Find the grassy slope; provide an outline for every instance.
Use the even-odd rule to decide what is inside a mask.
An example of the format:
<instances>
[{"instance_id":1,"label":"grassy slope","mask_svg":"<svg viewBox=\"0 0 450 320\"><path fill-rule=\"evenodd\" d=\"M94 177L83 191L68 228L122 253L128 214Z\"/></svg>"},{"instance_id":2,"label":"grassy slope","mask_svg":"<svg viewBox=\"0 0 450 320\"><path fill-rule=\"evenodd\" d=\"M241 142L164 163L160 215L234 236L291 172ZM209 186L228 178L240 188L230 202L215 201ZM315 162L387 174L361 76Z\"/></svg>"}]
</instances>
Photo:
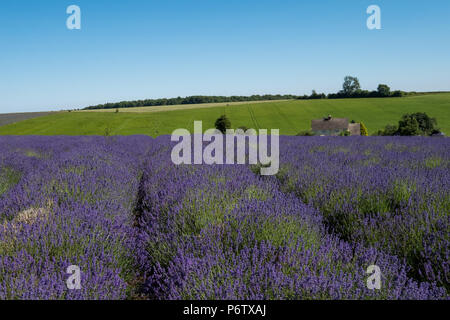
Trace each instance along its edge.
<instances>
[{"instance_id":1,"label":"grassy slope","mask_svg":"<svg viewBox=\"0 0 450 320\"><path fill-rule=\"evenodd\" d=\"M183 110L195 109L216 107L233 106L237 105L250 104L269 103L273 103L275 100L263 100L259 101L246 102L248 101L239 102L212 103L195 104L173 105L164 106L138 107L120 109L121 111L126 112L140 113L168 111ZM114 112L116 111L115 107L110 109L102 109L86 110L76 111L79 112ZM284 101L290 101L288 100L277 100L277 102Z\"/></svg>"},{"instance_id":2,"label":"grassy slope","mask_svg":"<svg viewBox=\"0 0 450 320\"><path fill-rule=\"evenodd\" d=\"M30 112L26 113L16 113L0 114L0 126L6 125L26 120L43 116L46 116L51 114L54 112Z\"/></svg>"},{"instance_id":3,"label":"grassy slope","mask_svg":"<svg viewBox=\"0 0 450 320\"><path fill-rule=\"evenodd\" d=\"M171 111L166 112L128 113L122 108L119 113L99 112L84 112L60 113L0 127L0 134L21 135L35 134L40 135L104 135L107 127L110 134L119 134L123 135L140 134L156 135L169 134L176 128L186 128L193 131L193 120L203 120L204 129L213 127L215 119L224 113L228 115L234 127L245 126L255 128L280 128L280 134L291 135L310 128L310 120L331 114L335 117L346 117L350 120L363 121L371 134L389 123L395 125L403 114L422 111L438 119L438 125L445 133L450 134L450 93L422 95L400 98L347 99L331 100L313 100L273 102Z\"/></svg>"}]
</instances>

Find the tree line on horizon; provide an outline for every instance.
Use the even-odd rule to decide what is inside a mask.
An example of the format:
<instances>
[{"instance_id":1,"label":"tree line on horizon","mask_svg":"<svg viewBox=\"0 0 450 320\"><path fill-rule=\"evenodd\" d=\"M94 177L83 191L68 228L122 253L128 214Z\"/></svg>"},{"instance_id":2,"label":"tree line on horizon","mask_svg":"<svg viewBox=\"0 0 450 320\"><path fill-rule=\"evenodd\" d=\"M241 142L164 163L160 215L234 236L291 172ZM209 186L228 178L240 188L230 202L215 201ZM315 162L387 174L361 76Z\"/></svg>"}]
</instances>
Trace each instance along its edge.
<instances>
[{"instance_id":1,"label":"tree line on horizon","mask_svg":"<svg viewBox=\"0 0 450 320\"><path fill-rule=\"evenodd\" d=\"M135 107L180 105L212 103L241 102L259 101L268 100L287 100L298 99L300 96L292 95L254 95L250 96L194 96L171 98L150 99L130 101L125 101L114 103L109 103L86 107L85 110L96 109L130 108Z\"/></svg>"},{"instance_id":2,"label":"tree line on horizon","mask_svg":"<svg viewBox=\"0 0 450 320\"><path fill-rule=\"evenodd\" d=\"M403 96L417 94L417 92L407 92L399 90L392 91L388 85L380 83L376 91L363 90L361 89L358 78L350 76L344 77L343 89L336 93L324 94L326 93L318 93L313 89L311 95L305 95L301 96L288 94L284 95L279 94L275 95L268 94L264 95L238 96L202 96L202 95L183 97L171 98L149 99L129 101L125 101L95 105L84 108L84 110L107 109L114 109L140 107L163 106L191 104L246 102L269 100L291 100L295 99L300 100L325 99L360 98L401 97Z\"/></svg>"}]
</instances>

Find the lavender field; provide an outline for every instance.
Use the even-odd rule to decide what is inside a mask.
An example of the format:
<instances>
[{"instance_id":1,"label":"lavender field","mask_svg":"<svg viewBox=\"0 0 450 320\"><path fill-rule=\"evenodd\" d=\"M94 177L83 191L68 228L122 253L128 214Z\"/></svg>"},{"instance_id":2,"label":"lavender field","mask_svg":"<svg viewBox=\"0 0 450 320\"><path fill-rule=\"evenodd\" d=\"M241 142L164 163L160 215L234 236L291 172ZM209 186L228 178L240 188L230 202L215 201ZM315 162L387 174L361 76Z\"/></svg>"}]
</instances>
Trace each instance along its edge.
<instances>
[{"instance_id":1,"label":"lavender field","mask_svg":"<svg viewBox=\"0 0 450 320\"><path fill-rule=\"evenodd\" d=\"M256 166L238 165L173 165L170 156L172 144L167 136L154 139L146 136L88 137L0 137L0 299L320 299L450 299L450 140L443 138L395 137L280 137L280 170L277 176L260 176ZM81 290L68 290L66 268L75 264L81 268ZM382 273L381 289L368 289L366 269L371 265L379 266Z\"/></svg>"}]
</instances>

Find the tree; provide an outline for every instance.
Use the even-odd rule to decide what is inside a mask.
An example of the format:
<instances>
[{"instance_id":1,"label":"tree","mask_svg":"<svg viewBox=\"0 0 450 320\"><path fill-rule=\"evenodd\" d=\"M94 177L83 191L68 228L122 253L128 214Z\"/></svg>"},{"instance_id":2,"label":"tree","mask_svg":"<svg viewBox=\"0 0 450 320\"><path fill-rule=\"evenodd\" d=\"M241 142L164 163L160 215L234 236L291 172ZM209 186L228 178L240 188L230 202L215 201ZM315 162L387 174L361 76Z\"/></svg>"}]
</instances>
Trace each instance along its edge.
<instances>
[{"instance_id":1,"label":"tree","mask_svg":"<svg viewBox=\"0 0 450 320\"><path fill-rule=\"evenodd\" d=\"M379 130L377 135L386 136L393 136L398 134L398 127L394 125L386 125L385 129L383 130Z\"/></svg>"},{"instance_id":2,"label":"tree","mask_svg":"<svg viewBox=\"0 0 450 320\"><path fill-rule=\"evenodd\" d=\"M390 90L389 86L385 85L386 84L379 84L377 89L379 96L383 97L387 97L390 96Z\"/></svg>"},{"instance_id":3,"label":"tree","mask_svg":"<svg viewBox=\"0 0 450 320\"><path fill-rule=\"evenodd\" d=\"M343 93L349 96L360 90L360 85L359 81L357 77L347 76L344 78L343 89Z\"/></svg>"},{"instance_id":4,"label":"tree","mask_svg":"<svg viewBox=\"0 0 450 320\"><path fill-rule=\"evenodd\" d=\"M362 121L360 124L360 132L361 136L368 136L368 131L366 127Z\"/></svg>"},{"instance_id":5,"label":"tree","mask_svg":"<svg viewBox=\"0 0 450 320\"><path fill-rule=\"evenodd\" d=\"M399 121L398 133L403 136L415 136L420 134L419 124L417 120L409 115L404 115L402 119L402 120Z\"/></svg>"},{"instance_id":6,"label":"tree","mask_svg":"<svg viewBox=\"0 0 450 320\"><path fill-rule=\"evenodd\" d=\"M437 123L436 119L434 118L429 117L426 113L420 112L416 113L413 113L411 116L415 118L417 121L419 125L419 129L425 134L429 135L436 129L435 126Z\"/></svg>"},{"instance_id":7,"label":"tree","mask_svg":"<svg viewBox=\"0 0 450 320\"><path fill-rule=\"evenodd\" d=\"M384 130L378 131L378 135L390 136L394 135L409 136L423 135L430 136L441 131L434 126L438 123L435 118L430 118L426 113L420 112L415 113L403 115L397 126L387 125Z\"/></svg>"},{"instance_id":8,"label":"tree","mask_svg":"<svg viewBox=\"0 0 450 320\"><path fill-rule=\"evenodd\" d=\"M405 93L399 90L395 90L397 91L392 92L391 96L394 97L402 97L404 94Z\"/></svg>"},{"instance_id":9,"label":"tree","mask_svg":"<svg viewBox=\"0 0 450 320\"><path fill-rule=\"evenodd\" d=\"M226 130L231 128L231 123L229 119L228 119L226 115L223 115L217 119L215 123L215 128L220 131L224 134L226 133Z\"/></svg>"},{"instance_id":10,"label":"tree","mask_svg":"<svg viewBox=\"0 0 450 320\"><path fill-rule=\"evenodd\" d=\"M430 135L436 130L435 126L437 122L435 118L430 118L427 114L422 112L417 112L419 113L407 114L403 115L402 119L399 121L399 125L398 132L401 135Z\"/></svg>"},{"instance_id":11,"label":"tree","mask_svg":"<svg viewBox=\"0 0 450 320\"><path fill-rule=\"evenodd\" d=\"M312 99L325 99L326 97L327 96L323 93L319 94L314 90L312 90L312 94L307 98Z\"/></svg>"}]
</instances>

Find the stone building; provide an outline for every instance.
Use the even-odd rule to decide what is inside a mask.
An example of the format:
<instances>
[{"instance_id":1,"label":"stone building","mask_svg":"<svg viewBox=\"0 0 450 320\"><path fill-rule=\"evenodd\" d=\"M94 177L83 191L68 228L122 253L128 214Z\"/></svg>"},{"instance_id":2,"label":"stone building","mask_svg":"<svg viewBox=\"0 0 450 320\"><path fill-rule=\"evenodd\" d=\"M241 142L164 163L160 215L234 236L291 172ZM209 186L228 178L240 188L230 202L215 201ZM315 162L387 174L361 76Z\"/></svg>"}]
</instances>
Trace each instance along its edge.
<instances>
[{"instance_id":1,"label":"stone building","mask_svg":"<svg viewBox=\"0 0 450 320\"><path fill-rule=\"evenodd\" d=\"M317 135L335 136L339 135L342 131L349 131L351 135L360 135L360 123L349 123L348 119L344 118L333 118L330 116L327 117L322 119L312 120L311 125L312 131Z\"/></svg>"}]
</instances>

